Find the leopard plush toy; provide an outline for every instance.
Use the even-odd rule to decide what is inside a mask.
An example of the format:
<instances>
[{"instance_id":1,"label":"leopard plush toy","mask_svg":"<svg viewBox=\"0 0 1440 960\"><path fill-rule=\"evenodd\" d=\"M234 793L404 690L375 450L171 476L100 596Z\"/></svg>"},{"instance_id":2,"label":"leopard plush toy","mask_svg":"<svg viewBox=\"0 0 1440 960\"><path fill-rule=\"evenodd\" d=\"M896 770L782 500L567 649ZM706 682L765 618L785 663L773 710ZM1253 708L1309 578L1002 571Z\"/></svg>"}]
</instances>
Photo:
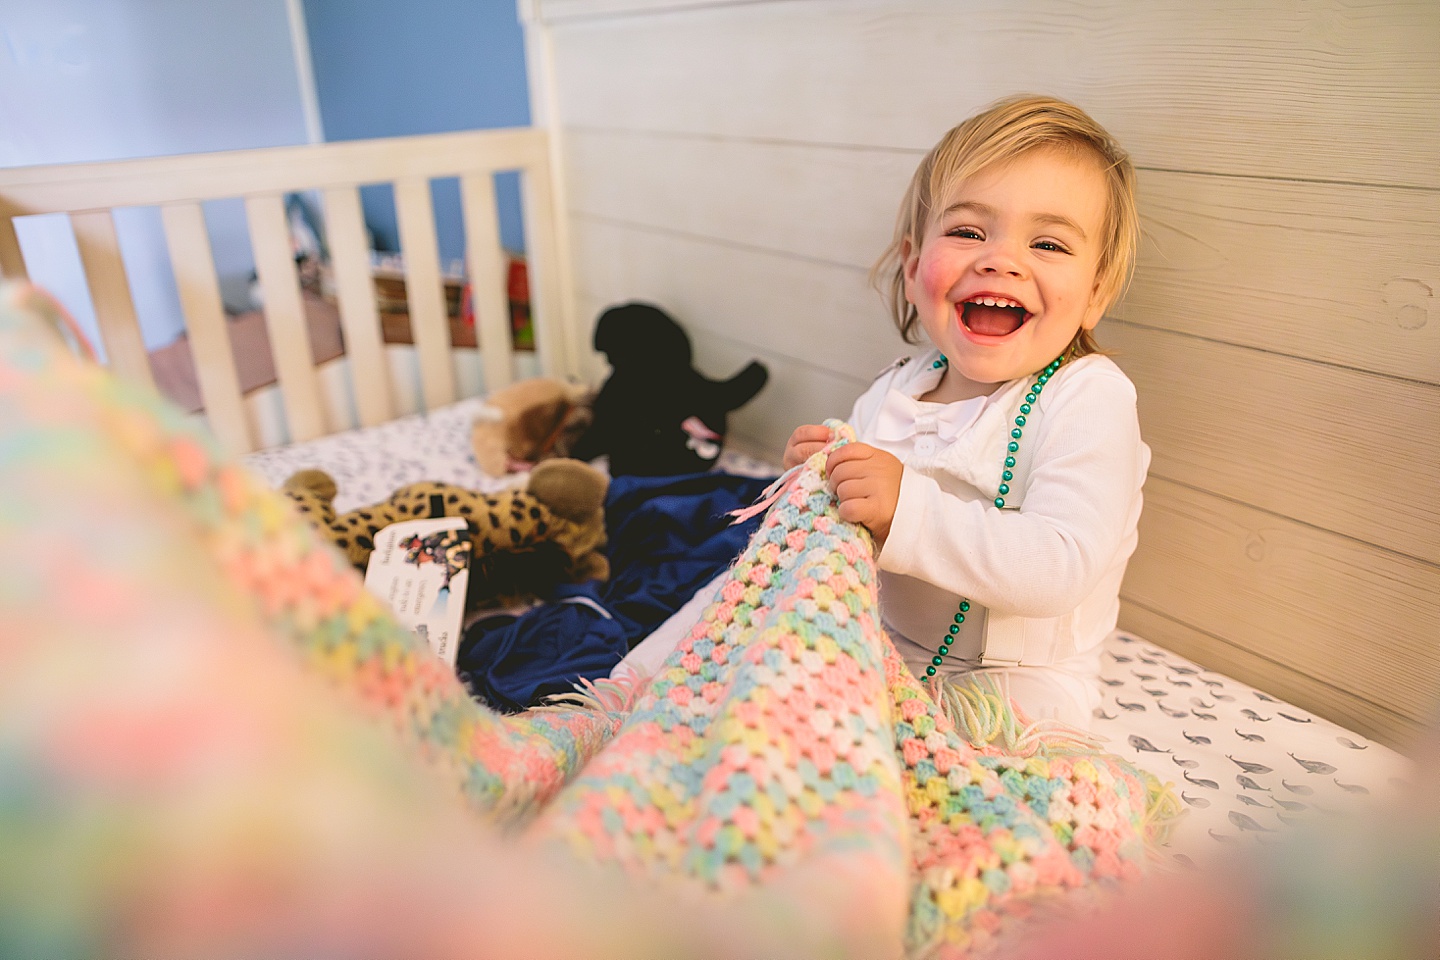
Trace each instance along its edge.
<instances>
[{"instance_id":1,"label":"leopard plush toy","mask_svg":"<svg viewBox=\"0 0 1440 960\"><path fill-rule=\"evenodd\" d=\"M601 548L605 545L604 502L608 481L602 473L577 460L555 459L538 464L531 472L526 487L487 494L445 483L425 482L403 486L385 501L337 516L332 505L337 489L332 477L320 470L301 470L288 479L282 489L304 516L363 572L374 549L374 534L388 525L405 520L457 516L464 517L474 540L467 608L511 604L546 596L560 583L609 578L609 563Z\"/></svg>"}]
</instances>

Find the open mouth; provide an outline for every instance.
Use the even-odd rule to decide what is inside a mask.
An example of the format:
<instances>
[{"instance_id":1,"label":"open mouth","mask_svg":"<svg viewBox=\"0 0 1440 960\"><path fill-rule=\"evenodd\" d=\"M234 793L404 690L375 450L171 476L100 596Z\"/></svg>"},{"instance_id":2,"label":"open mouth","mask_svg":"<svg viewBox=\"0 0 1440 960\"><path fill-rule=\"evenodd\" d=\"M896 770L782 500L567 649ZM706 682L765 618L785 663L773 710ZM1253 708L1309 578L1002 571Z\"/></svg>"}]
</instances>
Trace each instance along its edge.
<instances>
[{"instance_id":1,"label":"open mouth","mask_svg":"<svg viewBox=\"0 0 1440 960\"><path fill-rule=\"evenodd\" d=\"M961 303L961 319L966 328L973 333L985 336L1005 336L1018 330L1031 315L1023 306L1016 301L1001 297L983 295L970 298Z\"/></svg>"}]
</instances>

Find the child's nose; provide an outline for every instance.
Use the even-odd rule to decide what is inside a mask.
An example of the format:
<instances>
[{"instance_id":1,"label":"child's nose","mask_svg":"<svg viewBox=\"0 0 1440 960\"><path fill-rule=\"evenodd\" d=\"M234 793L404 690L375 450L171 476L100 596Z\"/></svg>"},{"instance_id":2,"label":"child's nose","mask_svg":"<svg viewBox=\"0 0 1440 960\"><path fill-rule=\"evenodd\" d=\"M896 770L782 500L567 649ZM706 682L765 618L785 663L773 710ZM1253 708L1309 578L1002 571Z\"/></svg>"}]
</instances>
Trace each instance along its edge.
<instances>
[{"instance_id":1,"label":"child's nose","mask_svg":"<svg viewBox=\"0 0 1440 960\"><path fill-rule=\"evenodd\" d=\"M1018 278L1023 276L1023 270L1020 259L1008 245L1002 242L997 242L990 245L979 258L976 263L977 272L986 275L1004 275Z\"/></svg>"},{"instance_id":2,"label":"child's nose","mask_svg":"<svg viewBox=\"0 0 1440 960\"><path fill-rule=\"evenodd\" d=\"M993 275L997 274L1019 278L1024 274L1018 259L1003 251L998 250L977 261L977 271L986 275Z\"/></svg>"}]
</instances>

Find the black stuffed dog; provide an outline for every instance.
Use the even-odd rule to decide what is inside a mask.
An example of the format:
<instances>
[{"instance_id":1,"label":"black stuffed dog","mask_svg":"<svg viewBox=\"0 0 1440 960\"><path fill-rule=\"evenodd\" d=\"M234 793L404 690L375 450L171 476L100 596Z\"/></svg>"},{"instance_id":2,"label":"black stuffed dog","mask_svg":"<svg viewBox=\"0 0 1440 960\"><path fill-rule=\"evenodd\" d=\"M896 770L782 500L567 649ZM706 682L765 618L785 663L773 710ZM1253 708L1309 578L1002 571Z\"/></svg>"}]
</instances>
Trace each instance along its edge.
<instances>
[{"instance_id":1,"label":"black stuffed dog","mask_svg":"<svg viewBox=\"0 0 1440 960\"><path fill-rule=\"evenodd\" d=\"M706 471L718 460L727 430L727 414L752 399L766 383L769 373L761 363L753 362L727 381L711 381L693 368L689 336L667 313L648 303L632 302L608 308L598 317L593 347L606 355L612 371L593 402L593 424L570 451L570 456L584 461L608 453L611 475L667 475Z\"/></svg>"}]
</instances>

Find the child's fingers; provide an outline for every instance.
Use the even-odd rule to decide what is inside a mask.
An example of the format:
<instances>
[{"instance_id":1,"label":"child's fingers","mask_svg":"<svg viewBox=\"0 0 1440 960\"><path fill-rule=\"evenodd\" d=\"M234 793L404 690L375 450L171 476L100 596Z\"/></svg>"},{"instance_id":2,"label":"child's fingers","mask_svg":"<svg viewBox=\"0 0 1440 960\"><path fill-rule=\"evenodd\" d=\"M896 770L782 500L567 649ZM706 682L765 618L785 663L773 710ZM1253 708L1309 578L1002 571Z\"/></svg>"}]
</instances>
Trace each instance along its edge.
<instances>
[{"instance_id":1,"label":"child's fingers","mask_svg":"<svg viewBox=\"0 0 1440 960\"><path fill-rule=\"evenodd\" d=\"M870 476L843 477L833 480L833 490L836 496L842 503L875 497L878 492L878 484Z\"/></svg>"},{"instance_id":2,"label":"child's fingers","mask_svg":"<svg viewBox=\"0 0 1440 960\"><path fill-rule=\"evenodd\" d=\"M839 501L838 511L842 519L865 525L880 542L886 538L895 512L903 466L897 459L882 450L862 444L851 444L834 450L827 460L828 483Z\"/></svg>"},{"instance_id":3,"label":"child's fingers","mask_svg":"<svg viewBox=\"0 0 1440 960\"><path fill-rule=\"evenodd\" d=\"M795 428L787 442L787 446L794 446L804 443L812 443L822 445L829 442L831 435L829 428L819 425L808 424Z\"/></svg>"},{"instance_id":4,"label":"child's fingers","mask_svg":"<svg viewBox=\"0 0 1440 960\"><path fill-rule=\"evenodd\" d=\"M783 464L788 469L802 463L825 446L831 440L831 430L823 425L806 424L796 428L788 439L783 457Z\"/></svg>"},{"instance_id":5,"label":"child's fingers","mask_svg":"<svg viewBox=\"0 0 1440 960\"><path fill-rule=\"evenodd\" d=\"M831 490L840 495L840 485L846 482L873 476L876 467L869 456L859 456L851 455L843 458L836 455L849 448L844 446L831 454L827 461L827 473Z\"/></svg>"},{"instance_id":6,"label":"child's fingers","mask_svg":"<svg viewBox=\"0 0 1440 960\"><path fill-rule=\"evenodd\" d=\"M855 485L864 481L849 481L845 487L846 493L842 495L838 494L837 512L843 521L864 525L876 539L877 545L883 543L888 537L894 514L894 507L879 490L873 493L857 494Z\"/></svg>"},{"instance_id":7,"label":"child's fingers","mask_svg":"<svg viewBox=\"0 0 1440 960\"><path fill-rule=\"evenodd\" d=\"M802 442L791 448L796 462L803 462L824 448L825 444L822 442Z\"/></svg>"},{"instance_id":8,"label":"child's fingers","mask_svg":"<svg viewBox=\"0 0 1440 960\"><path fill-rule=\"evenodd\" d=\"M797 427L792 436L792 441L818 442L822 445L830 440L831 434L831 429L822 425L807 424Z\"/></svg>"},{"instance_id":9,"label":"child's fingers","mask_svg":"<svg viewBox=\"0 0 1440 960\"><path fill-rule=\"evenodd\" d=\"M823 445L809 445L800 447L792 447L787 450L783 458L783 467L788 470L805 462L818 450L823 449Z\"/></svg>"},{"instance_id":10,"label":"child's fingers","mask_svg":"<svg viewBox=\"0 0 1440 960\"><path fill-rule=\"evenodd\" d=\"M798 442L792 441L786 448L783 459L784 466L788 469L804 462L817 452L822 451L826 443L818 441L802 441Z\"/></svg>"},{"instance_id":11,"label":"child's fingers","mask_svg":"<svg viewBox=\"0 0 1440 960\"><path fill-rule=\"evenodd\" d=\"M841 446L832 451L827 459L827 472L833 475L837 466L844 464L867 460L874 456L876 448L864 443L856 442Z\"/></svg>"},{"instance_id":12,"label":"child's fingers","mask_svg":"<svg viewBox=\"0 0 1440 960\"><path fill-rule=\"evenodd\" d=\"M875 520L876 510L873 502L865 499L842 500L838 505L837 512L844 521L868 526Z\"/></svg>"},{"instance_id":13,"label":"child's fingers","mask_svg":"<svg viewBox=\"0 0 1440 960\"><path fill-rule=\"evenodd\" d=\"M838 497L837 511L842 520L865 526L878 536L889 529L890 518L885 511L882 498L873 495L857 494L855 484L861 481L851 481L847 489L847 496Z\"/></svg>"}]
</instances>

